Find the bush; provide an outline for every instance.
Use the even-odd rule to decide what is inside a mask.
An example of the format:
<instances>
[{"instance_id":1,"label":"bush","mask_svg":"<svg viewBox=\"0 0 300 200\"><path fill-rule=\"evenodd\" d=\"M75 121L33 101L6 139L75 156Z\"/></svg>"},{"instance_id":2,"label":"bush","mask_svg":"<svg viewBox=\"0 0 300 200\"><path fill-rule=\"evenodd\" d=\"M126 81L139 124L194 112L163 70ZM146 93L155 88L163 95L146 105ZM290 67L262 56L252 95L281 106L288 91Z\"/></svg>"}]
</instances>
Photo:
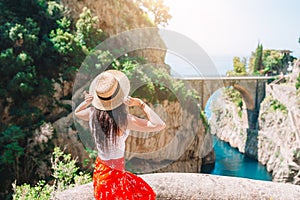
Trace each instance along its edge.
<instances>
[{"instance_id":1,"label":"bush","mask_svg":"<svg viewBox=\"0 0 300 200\"><path fill-rule=\"evenodd\" d=\"M205 128L205 132L207 132L207 134L210 129L210 126L204 111L201 111L200 113L200 117L203 123Z\"/></svg>"},{"instance_id":2,"label":"bush","mask_svg":"<svg viewBox=\"0 0 300 200\"><path fill-rule=\"evenodd\" d=\"M277 100L276 99L272 101L271 102L271 109L275 111L278 110L282 111L283 113L287 114L287 110L286 106L281 103Z\"/></svg>"},{"instance_id":3,"label":"bush","mask_svg":"<svg viewBox=\"0 0 300 200\"><path fill-rule=\"evenodd\" d=\"M40 180L35 186L31 186L28 184L24 184L20 186L16 186L16 181L13 185L14 192L13 196L13 200L48 200L52 197L55 192L71 188L72 187L91 182L92 179L90 174L87 174L82 172L78 172L78 168L76 165L76 159L72 159L70 154L65 154L59 149L61 148L56 147L53 152L51 161L52 165L52 169L53 171L52 175L54 179L53 184L46 183L46 180Z\"/></svg>"},{"instance_id":4,"label":"bush","mask_svg":"<svg viewBox=\"0 0 300 200\"><path fill-rule=\"evenodd\" d=\"M40 180L35 186L31 187L30 184L24 184L20 186L16 186L16 183L13 184L13 187L15 192L13 196L13 199L16 200L47 200L51 198L51 195L54 190L54 187L47 184L46 184L44 180Z\"/></svg>"},{"instance_id":5,"label":"bush","mask_svg":"<svg viewBox=\"0 0 300 200\"><path fill-rule=\"evenodd\" d=\"M241 116L242 118L242 112L243 102L242 97L240 93L240 92L231 87L227 88L225 88L224 95L239 108L238 114L240 118Z\"/></svg>"},{"instance_id":6,"label":"bush","mask_svg":"<svg viewBox=\"0 0 300 200\"><path fill-rule=\"evenodd\" d=\"M299 90L300 88L300 74L299 72L297 79L296 85L295 85L297 90Z\"/></svg>"}]
</instances>

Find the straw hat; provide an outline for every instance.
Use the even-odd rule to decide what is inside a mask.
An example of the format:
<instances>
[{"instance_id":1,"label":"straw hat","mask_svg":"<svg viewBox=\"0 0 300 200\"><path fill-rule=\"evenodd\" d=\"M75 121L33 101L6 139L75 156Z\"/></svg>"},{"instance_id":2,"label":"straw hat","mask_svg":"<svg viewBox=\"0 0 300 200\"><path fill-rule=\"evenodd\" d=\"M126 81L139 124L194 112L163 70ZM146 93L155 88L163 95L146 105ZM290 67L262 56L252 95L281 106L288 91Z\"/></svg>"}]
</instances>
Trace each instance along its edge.
<instances>
[{"instance_id":1,"label":"straw hat","mask_svg":"<svg viewBox=\"0 0 300 200\"><path fill-rule=\"evenodd\" d=\"M115 70L107 70L98 75L92 82L89 89L89 93L94 96L92 103L93 106L98 109L103 110L112 110L116 108L122 104L124 100L124 98L128 96L130 89L130 84L129 80L125 74L119 71Z\"/></svg>"}]
</instances>

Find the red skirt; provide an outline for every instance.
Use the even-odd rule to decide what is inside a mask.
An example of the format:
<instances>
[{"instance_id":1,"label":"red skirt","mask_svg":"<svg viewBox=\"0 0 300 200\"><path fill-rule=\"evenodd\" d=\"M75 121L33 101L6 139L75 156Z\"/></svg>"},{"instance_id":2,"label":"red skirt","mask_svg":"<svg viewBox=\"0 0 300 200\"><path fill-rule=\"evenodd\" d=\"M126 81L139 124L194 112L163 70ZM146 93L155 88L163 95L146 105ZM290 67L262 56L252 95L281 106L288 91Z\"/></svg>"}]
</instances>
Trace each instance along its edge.
<instances>
[{"instance_id":1,"label":"red skirt","mask_svg":"<svg viewBox=\"0 0 300 200\"><path fill-rule=\"evenodd\" d=\"M114 199L121 200L155 200L156 195L150 186L141 178L129 172L126 172L124 168L124 158L117 159L113 160L104 161L99 158L97 158L95 163L95 167L93 175L94 196L96 200L116 200Z\"/></svg>"}]
</instances>

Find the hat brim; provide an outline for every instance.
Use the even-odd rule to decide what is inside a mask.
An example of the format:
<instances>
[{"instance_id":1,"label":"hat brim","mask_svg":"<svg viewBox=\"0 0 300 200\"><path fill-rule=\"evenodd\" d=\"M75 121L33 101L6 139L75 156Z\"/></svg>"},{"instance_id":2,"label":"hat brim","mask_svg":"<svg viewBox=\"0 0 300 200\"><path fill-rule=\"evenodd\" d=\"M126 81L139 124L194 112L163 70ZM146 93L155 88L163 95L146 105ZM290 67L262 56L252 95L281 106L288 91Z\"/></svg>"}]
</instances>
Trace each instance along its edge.
<instances>
[{"instance_id":1,"label":"hat brim","mask_svg":"<svg viewBox=\"0 0 300 200\"><path fill-rule=\"evenodd\" d=\"M92 82L91 82L89 90L89 94L93 95L92 105L96 108L102 110L112 110L118 107L124 102L124 98L128 96L130 89L130 82L128 78L123 72L116 70L107 70L106 73L110 73L111 74L118 80L120 87L119 91L118 92L112 99L106 100L101 100L97 95L96 90L96 86L97 80L100 75L96 76Z\"/></svg>"}]
</instances>

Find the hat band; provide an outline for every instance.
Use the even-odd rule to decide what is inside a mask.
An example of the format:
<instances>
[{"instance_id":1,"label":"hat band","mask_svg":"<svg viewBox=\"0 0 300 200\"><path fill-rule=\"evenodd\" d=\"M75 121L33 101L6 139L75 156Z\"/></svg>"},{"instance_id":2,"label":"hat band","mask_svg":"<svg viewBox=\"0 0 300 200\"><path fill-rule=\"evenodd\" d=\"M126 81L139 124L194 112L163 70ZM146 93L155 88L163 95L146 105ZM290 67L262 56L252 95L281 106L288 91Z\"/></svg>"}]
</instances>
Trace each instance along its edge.
<instances>
[{"instance_id":1,"label":"hat band","mask_svg":"<svg viewBox=\"0 0 300 200\"><path fill-rule=\"evenodd\" d=\"M107 97L102 97L98 95L97 95L99 99L105 101L113 99L118 93L120 89L120 85L118 81L117 87L115 91L111 96Z\"/></svg>"}]
</instances>

